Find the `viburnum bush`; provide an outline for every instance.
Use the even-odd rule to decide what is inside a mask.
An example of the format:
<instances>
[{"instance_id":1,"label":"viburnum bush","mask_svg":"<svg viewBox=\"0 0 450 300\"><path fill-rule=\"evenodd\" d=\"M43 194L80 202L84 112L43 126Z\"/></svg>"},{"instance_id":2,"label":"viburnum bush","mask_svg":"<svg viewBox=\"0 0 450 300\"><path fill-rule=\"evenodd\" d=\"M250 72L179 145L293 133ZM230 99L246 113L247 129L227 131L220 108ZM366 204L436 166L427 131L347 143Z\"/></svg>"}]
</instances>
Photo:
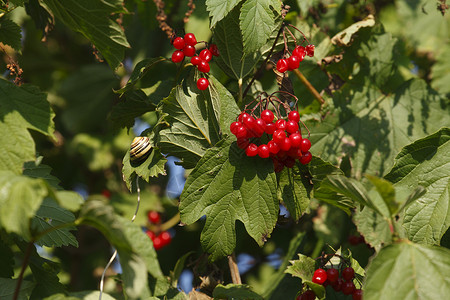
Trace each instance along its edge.
<instances>
[{"instance_id":1,"label":"viburnum bush","mask_svg":"<svg viewBox=\"0 0 450 300\"><path fill-rule=\"evenodd\" d=\"M0 90L0 299L366 299L446 299L450 293L450 205L449 200L450 154L448 4L443 0L343 1L208 0L204 1L78 0L0 1L0 51L2 56Z\"/></svg>"}]
</instances>

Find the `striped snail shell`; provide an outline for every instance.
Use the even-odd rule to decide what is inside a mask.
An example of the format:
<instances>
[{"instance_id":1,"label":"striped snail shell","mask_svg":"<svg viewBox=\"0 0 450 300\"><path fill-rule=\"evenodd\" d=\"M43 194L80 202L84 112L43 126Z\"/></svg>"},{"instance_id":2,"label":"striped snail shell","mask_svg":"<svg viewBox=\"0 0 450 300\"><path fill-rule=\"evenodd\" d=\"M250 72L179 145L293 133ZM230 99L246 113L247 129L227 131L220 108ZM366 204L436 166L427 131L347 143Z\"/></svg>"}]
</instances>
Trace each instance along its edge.
<instances>
[{"instance_id":1,"label":"striped snail shell","mask_svg":"<svg viewBox=\"0 0 450 300\"><path fill-rule=\"evenodd\" d=\"M131 145L130 150L130 161L133 163L137 163L142 161L145 160L152 151L152 147L150 143L150 141L148 137L135 137Z\"/></svg>"}]
</instances>

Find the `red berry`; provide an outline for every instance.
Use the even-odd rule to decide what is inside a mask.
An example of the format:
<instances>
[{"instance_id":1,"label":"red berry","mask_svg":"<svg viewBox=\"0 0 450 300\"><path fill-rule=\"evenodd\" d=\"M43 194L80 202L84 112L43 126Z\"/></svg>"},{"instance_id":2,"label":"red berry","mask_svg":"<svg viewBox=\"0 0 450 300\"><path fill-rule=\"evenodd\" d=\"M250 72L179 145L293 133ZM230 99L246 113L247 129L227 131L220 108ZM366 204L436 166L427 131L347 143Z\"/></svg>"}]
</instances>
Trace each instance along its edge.
<instances>
[{"instance_id":1,"label":"red berry","mask_svg":"<svg viewBox=\"0 0 450 300\"><path fill-rule=\"evenodd\" d=\"M277 173L281 172L284 168L284 164L279 160L277 158L273 158L274 170Z\"/></svg>"},{"instance_id":2,"label":"red berry","mask_svg":"<svg viewBox=\"0 0 450 300\"><path fill-rule=\"evenodd\" d=\"M197 65L202 61L200 57L198 56L193 56L190 61L193 65Z\"/></svg>"},{"instance_id":3,"label":"red berry","mask_svg":"<svg viewBox=\"0 0 450 300\"><path fill-rule=\"evenodd\" d=\"M245 112L242 112L238 117L238 121L242 123L244 118L246 118L250 116L251 115Z\"/></svg>"},{"instance_id":4,"label":"red berry","mask_svg":"<svg viewBox=\"0 0 450 300\"><path fill-rule=\"evenodd\" d=\"M155 237L155 236L154 232L153 232L149 230L147 230L146 233L149 238L153 241Z\"/></svg>"},{"instance_id":5,"label":"red berry","mask_svg":"<svg viewBox=\"0 0 450 300\"><path fill-rule=\"evenodd\" d=\"M347 281L342 284L342 288L341 288L344 295L349 295L353 293L355 289L355 285L354 284L352 281Z\"/></svg>"},{"instance_id":6,"label":"red berry","mask_svg":"<svg viewBox=\"0 0 450 300\"><path fill-rule=\"evenodd\" d=\"M280 145L283 143L285 138L286 138L286 134L284 130L276 130L273 134L273 138L274 142Z\"/></svg>"},{"instance_id":7,"label":"red berry","mask_svg":"<svg viewBox=\"0 0 450 300\"><path fill-rule=\"evenodd\" d=\"M162 246L164 246L168 245L171 241L171 237L169 233L167 231L163 231L159 236L159 237L161 240Z\"/></svg>"},{"instance_id":8,"label":"red berry","mask_svg":"<svg viewBox=\"0 0 450 300\"><path fill-rule=\"evenodd\" d=\"M199 78L197 82L197 88L200 90L206 90L208 88L209 84L209 83L208 79L204 78Z\"/></svg>"},{"instance_id":9,"label":"red berry","mask_svg":"<svg viewBox=\"0 0 450 300\"><path fill-rule=\"evenodd\" d=\"M263 144L258 147L258 155L262 158L268 158L269 156L269 149L268 145Z\"/></svg>"},{"instance_id":10,"label":"red berry","mask_svg":"<svg viewBox=\"0 0 450 300\"><path fill-rule=\"evenodd\" d=\"M274 118L274 115L272 111L267 109L261 112L261 117L266 123L270 123L273 122Z\"/></svg>"},{"instance_id":11,"label":"red berry","mask_svg":"<svg viewBox=\"0 0 450 300\"><path fill-rule=\"evenodd\" d=\"M238 127L243 125L242 124L242 123L235 121L237 122L233 122L230 124L230 128L231 134L232 132L235 136L236 135Z\"/></svg>"},{"instance_id":12,"label":"red berry","mask_svg":"<svg viewBox=\"0 0 450 300\"><path fill-rule=\"evenodd\" d=\"M190 45L186 45L183 49L183 52L185 56L190 57L194 57L196 53L195 47L194 47Z\"/></svg>"},{"instance_id":13,"label":"red berry","mask_svg":"<svg viewBox=\"0 0 450 300\"><path fill-rule=\"evenodd\" d=\"M278 72L283 73L287 71L288 69L288 63L286 59L281 59L279 60L278 61L276 67Z\"/></svg>"},{"instance_id":14,"label":"red berry","mask_svg":"<svg viewBox=\"0 0 450 300\"><path fill-rule=\"evenodd\" d=\"M174 47L179 50L183 49L185 46L185 42L183 38L182 37L178 37L174 39L173 44Z\"/></svg>"},{"instance_id":15,"label":"red berry","mask_svg":"<svg viewBox=\"0 0 450 300\"><path fill-rule=\"evenodd\" d=\"M348 242L352 245L357 245L362 242L361 236L358 236L352 235L348 237Z\"/></svg>"},{"instance_id":16,"label":"red berry","mask_svg":"<svg viewBox=\"0 0 450 300\"><path fill-rule=\"evenodd\" d=\"M276 143L272 140L268 142L267 145L270 153L275 154L277 154L280 150L280 148L277 143Z\"/></svg>"},{"instance_id":17,"label":"red berry","mask_svg":"<svg viewBox=\"0 0 450 300\"><path fill-rule=\"evenodd\" d=\"M331 268L326 271L327 273L327 278L330 283L332 283L336 282L339 277L339 271L337 269Z\"/></svg>"},{"instance_id":18,"label":"red berry","mask_svg":"<svg viewBox=\"0 0 450 300\"><path fill-rule=\"evenodd\" d=\"M256 133L257 137L261 137L265 131L266 127L266 124L263 119L259 118L255 120L254 130Z\"/></svg>"},{"instance_id":19,"label":"red berry","mask_svg":"<svg viewBox=\"0 0 450 300\"><path fill-rule=\"evenodd\" d=\"M327 280L327 274L325 270L321 268L320 268L316 270L315 271L312 278L312 282L323 285L322 284Z\"/></svg>"},{"instance_id":20,"label":"red berry","mask_svg":"<svg viewBox=\"0 0 450 300\"><path fill-rule=\"evenodd\" d=\"M266 123L265 130L266 133L272 135L275 131L277 129L275 124L273 123Z\"/></svg>"},{"instance_id":21,"label":"red berry","mask_svg":"<svg viewBox=\"0 0 450 300\"><path fill-rule=\"evenodd\" d=\"M212 59L212 55L210 51L211 50L205 49L203 49L200 53L199 55L201 59L207 62L208 62Z\"/></svg>"},{"instance_id":22,"label":"red berry","mask_svg":"<svg viewBox=\"0 0 450 300\"><path fill-rule=\"evenodd\" d=\"M298 56L292 55L288 58L288 66L289 70L293 70L298 68L300 63L300 58Z\"/></svg>"},{"instance_id":23,"label":"red berry","mask_svg":"<svg viewBox=\"0 0 450 300\"><path fill-rule=\"evenodd\" d=\"M291 168L294 167L295 163L295 159L290 157L288 157L284 160L284 164L287 168Z\"/></svg>"},{"instance_id":24,"label":"red berry","mask_svg":"<svg viewBox=\"0 0 450 300\"><path fill-rule=\"evenodd\" d=\"M352 298L354 300L362 300L363 292L361 289L356 289L353 291Z\"/></svg>"},{"instance_id":25,"label":"red berry","mask_svg":"<svg viewBox=\"0 0 450 300\"><path fill-rule=\"evenodd\" d=\"M162 241L160 237L161 236L157 236L151 241L153 241L153 245L155 249L156 250L160 250L163 246Z\"/></svg>"},{"instance_id":26,"label":"red berry","mask_svg":"<svg viewBox=\"0 0 450 300\"><path fill-rule=\"evenodd\" d=\"M280 145L281 150L286 151L288 151L291 147L291 143L289 138L287 137L286 136Z\"/></svg>"},{"instance_id":27,"label":"red berry","mask_svg":"<svg viewBox=\"0 0 450 300\"><path fill-rule=\"evenodd\" d=\"M302 157L299 159L300 163L305 165L309 163L312 159L312 156L310 152L305 152L307 153L303 153Z\"/></svg>"},{"instance_id":28,"label":"red berry","mask_svg":"<svg viewBox=\"0 0 450 300\"><path fill-rule=\"evenodd\" d=\"M314 55L315 46L311 44L310 44L305 47L306 53L308 56L313 57Z\"/></svg>"},{"instance_id":29,"label":"red berry","mask_svg":"<svg viewBox=\"0 0 450 300\"><path fill-rule=\"evenodd\" d=\"M347 281L351 281L354 277L354 269L351 267L347 267L342 270L342 275L343 279L345 279Z\"/></svg>"},{"instance_id":30,"label":"red berry","mask_svg":"<svg viewBox=\"0 0 450 300\"><path fill-rule=\"evenodd\" d=\"M335 291L339 292L342 288L342 286L344 282L342 278L338 278L335 282L331 284L331 285Z\"/></svg>"},{"instance_id":31,"label":"red berry","mask_svg":"<svg viewBox=\"0 0 450 300\"><path fill-rule=\"evenodd\" d=\"M305 300L314 300L316 297L315 293L311 290L309 290L305 291L302 295L302 298L300 299Z\"/></svg>"},{"instance_id":32,"label":"red berry","mask_svg":"<svg viewBox=\"0 0 450 300\"><path fill-rule=\"evenodd\" d=\"M275 123L275 124L277 128L278 129L285 130L286 128L287 122L285 120L281 119L279 121L278 119Z\"/></svg>"},{"instance_id":33,"label":"red berry","mask_svg":"<svg viewBox=\"0 0 450 300\"><path fill-rule=\"evenodd\" d=\"M149 211L147 215L148 219L149 222L155 224L157 224L161 222L161 218L159 213L155 211Z\"/></svg>"},{"instance_id":34,"label":"red berry","mask_svg":"<svg viewBox=\"0 0 450 300\"><path fill-rule=\"evenodd\" d=\"M300 116L298 112L298 111L293 110L295 111L291 111L288 115L288 120L293 121L296 123L298 123L300 120Z\"/></svg>"},{"instance_id":35,"label":"red berry","mask_svg":"<svg viewBox=\"0 0 450 300\"><path fill-rule=\"evenodd\" d=\"M209 49L212 55L215 56L219 56L220 54L219 50L216 44L210 44Z\"/></svg>"},{"instance_id":36,"label":"red berry","mask_svg":"<svg viewBox=\"0 0 450 300\"><path fill-rule=\"evenodd\" d=\"M207 62L203 60L197 65L197 67L200 72L207 73L210 71L210 67L208 63L209 62Z\"/></svg>"},{"instance_id":37,"label":"red berry","mask_svg":"<svg viewBox=\"0 0 450 300\"><path fill-rule=\"evenodd\" d=\"M300 61L301 62L304 58L306 54L306 50L305 47L299 45L292 51L292 55L294 55L298 57Z\"/></svg>"},{"instance_id":38,"label":"red berry","mask_svg":"<svg viewBox=\"0 0 450 300\"><path fill-rule=\"evenodd\" d=\"M111 192L109 190L105 189L103 190L102 191L102 195L107 198L109 199L111 196Z\"/></svg>"},{"instance_id":39,"label":"red berry","mask_svg":"<svg viewBox=\"0 0 450 300\"><path fill-rule=\"evenodd\" d=\"M253 130L255 125L256 125L256 123L255 119L251 116L249 115L248 117L244 118L243 119L243 123L246 128L246 129L251 131Z\"/></svg>"},{"instance_id":40,"label":"red berry","mask_svg":"<svg viewBox=\"0 0 450 300\"><path fill-rule=\"evenodd\" d=\"M238 138L237 141L237 146L241 149L245 149L247 148L249 144L249 140L246 138Z\"/></svg>"},{"instance_id":41,"label":"red berry","mask_svg":"<svg viewBox=\"0 0 450 300\"><path fill-rule=\"evenodd\" d=\"M184 53L180 50L175 50L177 51L174 51L171 58L174 63L178 63L182 61L183 61L184 57Z\"/></svg>"},{"instance_id":42,"label":"red berry","mask_svg":"<svg viewBox=\"0 0 450 300\"><path fill-rule=\"evenodd\" d=\"M299 148L301 144L302 138L301 134L297 132L290 135L289 138L291 141L291 146L297 148Z\"/></svg>"},{"instance_id":43,"label":"red berry","mask_svg":"<svg viewBox=\"0 0 450 300\"><path fill-rule=\"evenodd\" d=\"M252 143L250 143L246 149L245 151L247 156L252 157L252 156L256 156L258 153L258 146L256 144Z\"/></svg>"},{"instance_id":44,"label":"red berry","mask_svg":"<svg viewBox=\"0 0 450 300\"><path fill-rule=\"evenodd\" d=\"M292 134L297 132L299 128L298 123L297 123L293 121L288 121L286 124L286 130L287 132Z\"/></svg>"},{"instance_id":45,"label":"red berry","mask_svg":"<svg viewBox=\"0 0 450 300\"><path fill-rule=\"evenodd\" d=\"M291 148L289 150L287 154L288 156L295 159L299 159L302 155L301 150L298 148L293 147L291 143Z\"/></svg>"},{"instance_id":46,"label":"red berry","mask_svg":"<svg viewBox=\"0 0 450 300\"><path fill-rule=\"evenodd\" d=\"M197 42L195 35L192 33L187 33L186 35L185 33L184 40L187 45L194 46L198 43Z\"/></svg>"},{"instance_id":47,"label":"red berry","mask_svg":"<svg viewBox=\"0 0 450 300\"><path fill-rule=\"evenodd\" d=\"M238 139L245 138L246 138L248 133L246 128L244 128L246 127L242 125L241 126L240 125L236 131L236 136Z\"/></svg>"},{"instance_id":48,"label":"red berry","mask_svg":"<svg viewBox=\"0 0 450 300\"><path fill-rule=\"evenodd\" d=\"M311 147L311 142L309 141L310 140L305 138L301 140L301 144L300 147L303 153L304 153L308 152Z\"/></svg>"}]
</instances>

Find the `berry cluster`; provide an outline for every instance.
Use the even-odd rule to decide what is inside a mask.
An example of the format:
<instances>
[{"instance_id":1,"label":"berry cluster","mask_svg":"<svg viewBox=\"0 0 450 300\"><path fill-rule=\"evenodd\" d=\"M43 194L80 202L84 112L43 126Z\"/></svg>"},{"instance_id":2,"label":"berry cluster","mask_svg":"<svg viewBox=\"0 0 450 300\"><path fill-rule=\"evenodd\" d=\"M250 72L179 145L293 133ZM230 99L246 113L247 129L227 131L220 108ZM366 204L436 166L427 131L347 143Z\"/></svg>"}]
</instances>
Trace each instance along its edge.
<instances>
[{"instance_id":1,"label":"berry cluster","mask_svg":"<svg viewBox=\"0 0 450 300\"><path fill-rule=\"evenodd\" d=\"M310 140L302 137L299 125L300 117L298 111L294 110L290 111L287 120L280 117L275 121L275 115L270 109L265 109L260 113L260 117L253 116L254 112L248 113L244 111L238 116L238 120L230 124L230 130L237 138L237 144L241 149L245 149L246 156L254 156L258 155L262 158L272 158L275 172L281 172L284 167L292 168L295 164L296 160L303 164L307 164L311 161L312 156L309 150L312 146ZM265 134L267 143L261 142L261 139Z\"/></svg>"},{"instance_id":2,"label":"berry cluster","mask_svg":"<svg viewBox=\"0 0 450 300\"><path fill-rule=\"evenodd\" d=\"M326 270L321 268L315 270L313 275L312 282L319 284L324 286L329 285L337 292L341 292L345 295L352 295L353 300L361 300L363 293L361 289L356 289L353 279L355 278L355 273L353 267L346 267L342 270L340 275L339 270L332 267Z\"/></svg>"},{"instance_id":3,"label":"berry cluster","mask_svg":"<svg viewBox=\"0 0 450 300\"><path fill-rule=\"evenodd\" d=\"M205 42L197 42L195 35L192 33L188 33L183 37L176 37L172 40L172 44L177 50L174 51L171 58L174 63L178 63L183 61L185 57L191 57L190 61L200 72L204 73L208 73L210 70L209 62L210 62L213 56L219 56L219 52L217 47L215 44L211 44L207 48L200 51L199 55L196 55L196 50L195 46L199 43L204 43L207 45ZM205 90L209 87L209 83L208 78L202 77L197 80L197 86L199 90Z\"/></svg>"},{"instance_id":4,"label":"berry cluster","mask_svg":"<svg viewBox=\"0 0 450 300\"><path fill-rule=\"evenodd\" d=\"M276 64L277 71L281 73L299 68L300 63L306 55L313 57L314 55L315 46L309 43L306 47L299 45L296 46L291 55L288 56L288 51L285 51L283 58L279 59Z\"/></svg>"},{"instance_id":5,"label":"berry cluster","mask_svg":"<svg viewBox=\"0 0 450 300\"><path fill-rule=\"evenodd\" d=\"M146 230L146 233L148 237L152 240L155 250L159 250L164 247L170 244L172 238L169 232L165 231L160 232L157 234L154 232L150 230ZM147 215L148 220L150 224L160 225L161 221L161 217L159 213L155 211L149 211Z\"/></svg>"}]
</instances>

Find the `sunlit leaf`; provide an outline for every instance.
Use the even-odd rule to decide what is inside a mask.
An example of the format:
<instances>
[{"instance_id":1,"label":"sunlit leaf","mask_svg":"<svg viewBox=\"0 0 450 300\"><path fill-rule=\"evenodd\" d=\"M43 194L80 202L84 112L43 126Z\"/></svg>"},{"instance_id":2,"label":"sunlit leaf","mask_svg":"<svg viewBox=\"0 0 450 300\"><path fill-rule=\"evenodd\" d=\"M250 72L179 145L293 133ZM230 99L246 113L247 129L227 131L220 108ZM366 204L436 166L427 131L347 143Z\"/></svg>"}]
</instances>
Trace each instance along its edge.
<instances>
[{"instance_id":1,"label":"sunlit leaf","mask_svg":"<svg viewBox=\"0 0 450 300\"><path fill-rule=\"evenodd\" d=\"M241 0L231 0L227 1L217 0L206 0L206 5L209 12L209 16L211 17L211 23L210 25L212 29L216 24L218 22L228 15L229 12L232 11L235 6L241 2Z\"/></svg>"}]
</instances>

